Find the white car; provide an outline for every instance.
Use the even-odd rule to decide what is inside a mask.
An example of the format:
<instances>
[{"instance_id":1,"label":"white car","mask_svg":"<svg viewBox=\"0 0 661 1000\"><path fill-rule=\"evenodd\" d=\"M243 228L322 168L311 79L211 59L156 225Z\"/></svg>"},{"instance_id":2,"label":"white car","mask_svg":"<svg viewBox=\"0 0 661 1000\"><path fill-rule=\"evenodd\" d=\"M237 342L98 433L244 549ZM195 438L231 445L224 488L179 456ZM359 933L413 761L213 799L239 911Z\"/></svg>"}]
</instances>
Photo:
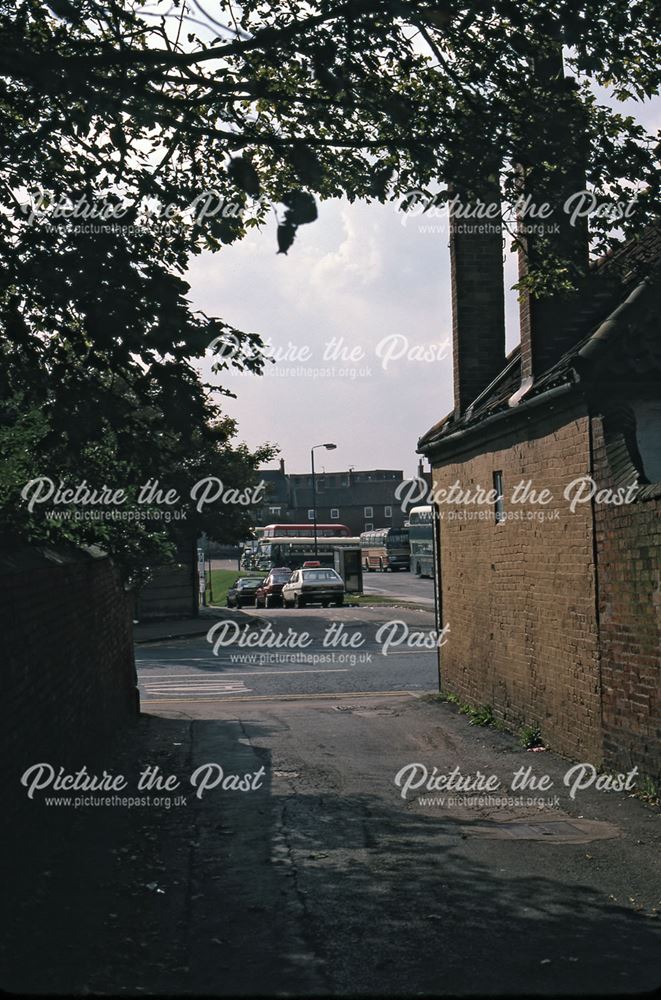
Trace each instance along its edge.
<instances>
[{"instance_id":1,"label":"white car","mask_svg":"<svg viewBox=\"0 0 661 1000\"><path fill-rule=\"evenodd\" d=\"M292 607L301 608L313 603L319 603L324 607L334 604L339 607L343 605L345 589L344 583L340 575L332 568L317 567L319 568L303 568L294 571L289 580L282 588L283 608Z\"/></svg>"}]
</instances>

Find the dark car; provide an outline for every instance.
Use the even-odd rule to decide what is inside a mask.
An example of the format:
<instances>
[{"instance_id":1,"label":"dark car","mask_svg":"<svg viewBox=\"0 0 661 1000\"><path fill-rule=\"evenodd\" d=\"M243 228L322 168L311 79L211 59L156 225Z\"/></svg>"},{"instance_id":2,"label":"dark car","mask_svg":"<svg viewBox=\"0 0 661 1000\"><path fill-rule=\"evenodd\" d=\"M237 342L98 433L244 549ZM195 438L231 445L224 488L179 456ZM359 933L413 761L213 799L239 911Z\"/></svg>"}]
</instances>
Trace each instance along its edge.
<instances>
[{"instance_id":1,"label":"dark car","mask_svg":"<svg viewBox=\"0 0 661 1000\"><path fill-rule=\"evenodd\" d=\"M262 578L256 578L240 577L228 591L226 602L229 608L233 607L239 608L245 605L255 605L255 595L257 588L262 584Z\"/></svg>"},{"instance_id":2,"label":"dark car","mask_svg":"<svg viewBox=\"0 0 661 1000\"><path fill-rule=\"evenodd\" d=\"M278 567L271 570L267 577L263 580L255 595L255 607L269 608L282 605L282 591L283 585L287 583L292 575L292 571L287 567Z\"/></svg>"}]
</instances>

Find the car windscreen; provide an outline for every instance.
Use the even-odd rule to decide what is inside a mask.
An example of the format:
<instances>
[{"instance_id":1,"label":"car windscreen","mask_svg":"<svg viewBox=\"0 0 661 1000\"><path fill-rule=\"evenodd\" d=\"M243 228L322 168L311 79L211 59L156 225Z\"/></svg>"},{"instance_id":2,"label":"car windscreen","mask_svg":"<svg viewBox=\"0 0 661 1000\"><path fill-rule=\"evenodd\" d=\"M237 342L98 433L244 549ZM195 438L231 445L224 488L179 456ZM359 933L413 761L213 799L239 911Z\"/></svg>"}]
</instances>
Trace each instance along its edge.
<instances>
[{"instance_id":1,"label":"car windscreen","mask_svg":"<svg viewBox=\"0 0 661 1000\"><path fill-rule=\"evenodd\" d=\"M236 587L240 589L249 589L258 587L262 581L261 579L243 579L236 582Z\"/></svg>"}]
</instances>

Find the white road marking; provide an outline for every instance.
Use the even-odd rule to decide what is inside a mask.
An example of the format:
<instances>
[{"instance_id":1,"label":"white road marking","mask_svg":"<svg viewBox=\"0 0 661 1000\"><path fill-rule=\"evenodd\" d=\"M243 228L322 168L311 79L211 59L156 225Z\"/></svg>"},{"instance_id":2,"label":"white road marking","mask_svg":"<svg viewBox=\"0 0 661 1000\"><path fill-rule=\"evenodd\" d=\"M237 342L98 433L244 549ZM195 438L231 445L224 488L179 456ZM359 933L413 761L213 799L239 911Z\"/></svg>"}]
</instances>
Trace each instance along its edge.
<instances>
[{"instance_id":1,"label":"white road marking","mask_svg":"<svg viewBox=\"0 0 661 1000\"><path fill-rule=\"evenodd\" d=\"M234 673L228 672L224 672L219 676L220 678L227 677L266 676L293 674L328 673L341 672L349 672L349 668L335 668L303 670L296 670L280 671L277 666L270 670L245 672L243 671ZM160 680L191 677L198 678L199 674L193 672L182 674L171 674L153 675L143 674L142 678L145 683L149 683L153 680Z\"/></svg>"},{"instance_id":2,"label":"white road marking","mask_svg":"<svg viewBox=\"0 0 661 1000\"><path fill-rule=\"evenodd\" d=\"M231 682L224 684L183 684L176 682L170 684L163 682L155 684L149 684L145 685L145 690L152 692L167 692L173 690L197 691L201 692L213 690L247 690L244 684L237 682Z\"/></svg>"},{"instance_id":3,"label":"white road marking","mask_svg":"<svg viewBox=\"0 0 661 1000\"><path fill-rule=\"evenodd\" d=\"M184 675L190 679L191 683L182 683L178 678L154 679L143 679L140 686L143 695L171 698L178 698L188 695L224 695L237 693L248 694L252 689L248 688L239 680L200 677L194 674Z\"/></svg>"}]
</instances>

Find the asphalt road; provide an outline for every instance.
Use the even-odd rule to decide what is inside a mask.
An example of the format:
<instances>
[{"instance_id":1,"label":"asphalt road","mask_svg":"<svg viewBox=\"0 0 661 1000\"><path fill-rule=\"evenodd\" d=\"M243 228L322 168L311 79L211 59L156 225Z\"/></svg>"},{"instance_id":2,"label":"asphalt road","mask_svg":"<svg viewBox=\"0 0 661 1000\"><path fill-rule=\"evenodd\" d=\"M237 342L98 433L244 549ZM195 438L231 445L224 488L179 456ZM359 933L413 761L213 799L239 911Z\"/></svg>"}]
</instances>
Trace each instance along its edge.
<instances>
[{"instance_id":1,"label":"asphalt road","mask_svg":"<svg viewBox=\"0 0 661 1000\"><path fill-rule=\"evenodd\" d=\"M135 649L142 706L147 710L180 699L200 701L242 697L315 695L321 693L404 691L434 691L437 687L437 661L433 616L431 612L397 608L362 608L248 611L256 626L249 629L231 622L219 622L206 636L144 644Z\"/></svg>"},{"instance_id":2,"label":"asphalt road","mask_svg":"<svg viewBox=\"0 0 661 1000\"><path fill-rule=\"evenodd\" d=\"M472 726L454 708L403 692L378 695L361 692L289 699L245 697L148 705L133 731L125 730L92 769L127 776L127 794L136 794L137 777L148 766L159 781L175 779L175 792L149 784L146 803L130 808L49 808L42 796L29 803L31 848L23 836L17 846L0 854L1 989L25 994L230 996L605 996L650 991L661 982L661 836L658 813L626 795L585 789L572 801L562 779L571 763L550 753L526 753L510 735ZM464 780L494 774L503 784L498 796L431 793L418 782L407 792L397 775L413 768L447 776L458 769ZM504 803L513 774L527 769L554 782L551 791L518 793L515 804Z\"/></svg>"},{"instance_id":3,"label":"asphalt road","mask_svg":"<svg viewBox=\"0 0 661 1000\"><path fill-rule=\"evenodd\" d=\"M399 572L395 573L367 573L363 575L363 583L364 593L392 597L399 597L412 599L433 609L434 597L434 582L430 579L417 577L414 573L406 572Z\"/></svg>"}]
</instances>

